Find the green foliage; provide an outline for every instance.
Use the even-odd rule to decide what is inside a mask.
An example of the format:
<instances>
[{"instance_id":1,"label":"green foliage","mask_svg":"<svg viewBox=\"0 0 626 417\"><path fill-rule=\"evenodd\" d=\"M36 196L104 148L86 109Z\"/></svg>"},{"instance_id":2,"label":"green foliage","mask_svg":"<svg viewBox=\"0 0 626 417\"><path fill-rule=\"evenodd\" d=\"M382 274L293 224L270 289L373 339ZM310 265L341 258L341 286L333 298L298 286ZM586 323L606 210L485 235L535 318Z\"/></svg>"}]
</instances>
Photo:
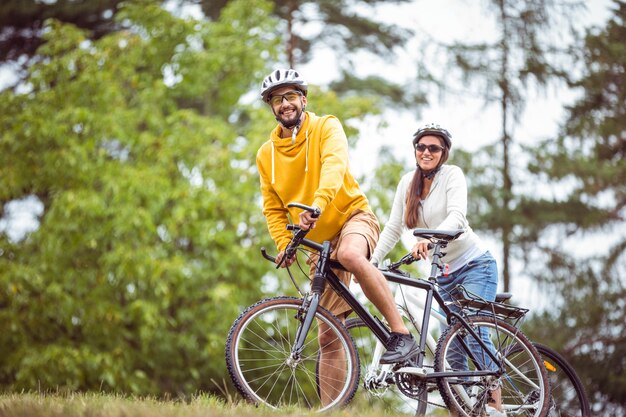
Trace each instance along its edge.
<instances>
[{"instance_id":1,"label":"green foliage","mask_svg":"<svg viewBox=\"0 0 626 417\"><path fill-rule=\"evenodd\" d=\"M320 44L328 45L336 49L339 54L348 51L366 50L378 55L388 56L392 54L393 49L405 43L411 34L408 30L392 25L385 24L370 18L357 9L362 8L369 9L383 3L403 3L409 0L363 0L356 2L341 0L307 0L296 2L288 0L274 0L273 14L283 21L286 27L289 21L296 28L285 35L294 37L286 40L295 49L294 53L298 56L297 62L306 62L310 60L313 46ZM203 10L207 16L214 19L220 16L221 10L231 1L227 0L204 0L200 2ZM323 22L322 29L311 33L305 33L299 28L312 21Z\"/></svg>"},{"instance_id":2,"label":"green foliage","mask_svg":"<svg viewBox=\"0 0 626 417\"><path fill-rule=\"evenodd\" d=\"M29 196L38 199L44 207L39 229L16 242L0 231L0 359L0 386L3 390L60 389L167 395L219 390L216 381L226 380L223 352L226 333L239 312L266 292L289 286L286 276L276 276L272 266L259 255L260 246L272 247L261 212L255 153L276 122L260 101L248 106L243 99L268 71L278 40L268 1L231 1L217 20L210 22L176 18L150 0L129 1L115 16L128 29L91 40L90 33L52 19L45 26L45 43L37 50L38 62L30 67L21 90L0 92L0 206ZM334 94L312 88L311 100L319 113L335 113L346 125L349 135L358 132L351 122L378 110L373 99L355 96L342 100Z\"/></svg>"},{"instance_id":3,"label":"green foliage","mask_svg":"<svg viewBox=\"0 0 626 417\"><path fill-rule=\"evenodd\" d=\"M559 251L547 251L547 267L540 271L535 271L535 278L541 280L547 290L558 293L562 299L553 309L534 316L531 320L525 323L525 332L531 339L547 344L563 354L580 376L594 405L594 415L621 415L626 405L624 394L626 390L626 374L624 370L624 359L626 355L626 301L626 290L620 276L611 268L599 270L598 264L606 266L603 259L593 259L582 262Z\"/></svg>"},{"instance_id":4,"label":"green foliage","mask_svg":"<svg viewBox=\"0 0 626 417\"><path fill-rule=\"evenodd\" d=\"M358 52L377 59L381 57L392 63L396 51L405 44L413 34L412 30L392 24L387 24L376 18L376 8L393 4L406 3L410 0L362 0L358 1L332 0L307 0L303 1L281 0L274 0L272 14L279 19L282 32L281 60L289 66L296 68L313 60L315 50L324 47L334 52L336 59L334 63L339 67L340 74L330 85L331 90L340 95L356 95L374 97L378 100L383 100L389 105L400 105L406 108L413 108L426 102L425 97L418 91L411 91L408 86L399 84L379 76L361 77L355 74L362 72L357 69L364 58L355 58ZM230 0L204 0L200 2L203 11L210 18L217 18Z\"/></svg>"},{"instance_id":5,"label":"green foliage","mask_svg":"<svg viewBox=\"0 0 626 417\"><path fill-rule=\"evenodd\" d=\"M357 138L356 135L359 131L359 124L365 116L381 114L381 105L377 102L377 98L372 96L355 95L351 95L344 97L339 96L335 91L313 87L308 94L309 103L306 109L318 114L331 114L337 117L342 123L350 144L354 145Z\"/></svg>"},{"instance_id":6,"label":"green foliage","mask_svg":"<svg viewBox=\"0 0 626 417\"><path fill-rule=\"evenodd\" d=\"M350 71L343 70L340 80L331 84L330 88L334 91L340 94L348 94L357 92L362 95L369 95L384 101L387 105L396 106L401 106L408 109L412 109L427 104L427 99L423 93L412 93L406 86L391 83L379 76L371 76L364 78L357 77Z\"/></svg>"},{"instance_id":7,"label":"green foliage","mask_svg":"<svg viewBox=\"0 0 626 417\"><path fill-rule=\"evenodd\" d=\"M259 279L267 268L257 256L259 245L268 241L256 200L258 181L247 140L227 120L241 98L265 70L265 57L270 55L272 29L266 2L233 2L220 21L208 23L178 19L149 2L130 3L117 17L131 23L128 31L111 34L92 42L77 28L50 20L46 28L46 42L38 52L42 59L30 69L27 94L4 91L0 100L0 177L0 205L33 194L45 205L39 229L21 242L10 242L4 234L0 243L0 387L14 390L58 387L157 394L216 390L210 379L223 376L223 344L228 327L241 308L260 296ZM173 82L163 75L171 68Z\"/></svg>"},{"instance_id":8,"label":"green foliage","mask_svg":"<svg viewBox=\"0 0 626 417\"><path fill-rule=\"evenodd\" d=\"M626 250L624 209L626 201L626 136L626 86L623 82L626 65L626 25L626 3L619 1L615 3L614 15L603 30L588 31L583 52L585 67L583 77L573 84L583 89L583 96L570 108L559 139L542 143L537 149L528 149L532 162L528 170L535 174L538 182L549 182L557 192L554 198L528 198L523 201L523 215L534 224L525 231L524 240L544 242L547 236L557 236L557 244L542 248L541 256L527 272L556 290L563 299L557 309L527 324L535 338L562 351L582 376L594 403L594 412L598 415L622 415L626 404L625 340L626 306L625 302ZM569 236L575 238L579 246L594 249L596 257L579 259L559 246Z\"/></svg>"},{"instance_id":9,"label":"green foliage","mask_svg":"<svg viewBox=\"0 0 626 417\"><path fill-rule=\"evenodd\" d=\"M61 0L44 2L36 0L4 0L0 6L0 62L11 62L21 67L24 63L28 63L35 55L38 47L44 42L43 33L44 22L48 19L53 19L63 22L70 23L80 28L89 30L89 36L93 39L98 39L113 30L120 29L112 18L123 0L81 0L75 1Z\"/></svg>"},{"instance_id":10,"label":"green foliage","mask_svg":"<svg viewBox=\"0 0 626 417\"><path fill-rule=\"evenodd\" d=\"M400 179L408 170L405 164L398 160L393 154L391 149L384 145L380 150L378 157L379 163L375 169L371 180L366 183L367 193L366 193L375 213L383 225L387 220L390 214L393 203L394 196Z\"/></svg>"}]
</instances>

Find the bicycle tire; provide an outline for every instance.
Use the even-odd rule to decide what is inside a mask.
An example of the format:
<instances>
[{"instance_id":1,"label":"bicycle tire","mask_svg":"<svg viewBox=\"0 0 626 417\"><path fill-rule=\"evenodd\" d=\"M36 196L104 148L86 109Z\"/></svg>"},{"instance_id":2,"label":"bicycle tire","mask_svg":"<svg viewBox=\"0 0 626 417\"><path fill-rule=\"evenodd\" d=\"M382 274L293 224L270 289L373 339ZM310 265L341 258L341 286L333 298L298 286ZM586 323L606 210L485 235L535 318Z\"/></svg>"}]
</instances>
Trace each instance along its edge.
<instances>
[{"instance_id":1,"label":"bicycle tire","mask_svg":"<svg viewBox=\"0 0 626 417\"><path fill-rule=\"evenodd\" d=\"M225 357L228 371L236 388L246 400L258 405L262 404L275 409L288 408L305 408L312 411L324 411L347 404L352 398L358 387L360 368L358 354L348 331L339 320L326 309L318 307L299 359L293 360L290 356L301 321L298 313L302 308L303 299L288 297L275 297L260 301L244 310L233 324L228 334L225 351ZM320 323L324 323L337 339L343 352L344 360L336 364L344 372L336 394L329 394L331 401L322 402L316 382L317 355L320 350L318 339L318 331Z\"/></svg>"},{"instance_id":2,"label":"bicycle tire","mask_svg":"<svg viewBox=\"0 0 626 417\"><path fill-rule=\"evenodd\" d=\"M493 343L497 357L504 358L505 372L500 378L488 377L453 377L439 378L437 382L441 396L450 410L466 417L484 415L485 407L491 398L491 393L498 385L501 389L502 403L507 415L542 417L547 415L549 406L549 385L546 370L536 349L517 327L491 316L472 316L466 318L472 329L478 333L487 335ZM453 366L448 364L447 359L452 362L451 354L456 352L466 358L465 350L460 348L460 343L473 340L467 337L467 331L458 320L446 329L438 340L435 358L435 370L440 372L454 370ZM475 355L477 361L483 362L483 366L490 366L483 355ZM478 366L472 361L467 361L469 370L474 370Z\"/></svg>"},{"instance_id":3,"label":"bicycle tire","mask_svg":"<svg viewBox=\"0 0 626 417\"><path fill-rule=\"evenodd\" d=\"M361 382L362 392L368 392L367 405L373 407L378 407L381 402L386 410L393 411L393 415L407 415L422 416L426 414L428 403L428 391L424 389L419 395L419 398L415 399L405 396L393 382L389 380L389 385L385 388L384 392L379 392L373 389L371 390L366 387L364 380L368 374L368 369L372 364L372 359L374 354L374 350L378 341L371 331L359 317L348 319L345 324L346 328L350 331L353 340L358 350L361 366Z\"/></svg>"},{"instance_id":4,"label":"bicycle tire","mask_svg":"<svg viewBox=\"0 0 626 417\"><path fill-rule=\"evenodd\" d=\"M533 343L537 350L544 360L548 375L551 391L551 398L549 416L578 417L591 417L590 407L584 386L574 369L563 356L546 345Z\"/></svg>"}]
</instances>

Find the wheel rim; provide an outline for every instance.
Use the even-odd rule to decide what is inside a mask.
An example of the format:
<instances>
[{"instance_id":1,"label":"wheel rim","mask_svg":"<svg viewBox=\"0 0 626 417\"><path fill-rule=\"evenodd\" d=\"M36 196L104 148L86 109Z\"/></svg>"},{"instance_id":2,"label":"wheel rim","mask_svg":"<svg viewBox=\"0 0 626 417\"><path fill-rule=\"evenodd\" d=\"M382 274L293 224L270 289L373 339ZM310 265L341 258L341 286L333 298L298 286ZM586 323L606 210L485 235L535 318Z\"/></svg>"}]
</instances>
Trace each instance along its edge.
<instances>
[{"instance_id":1,"label":"wheel rim","mask_svg":"<svg viewBox=\"0 0 626 417\"><path fill-rule=\"evenodd\" d=\"M317 358L320 350L317 337L320 323L326 324L330 332L339 333L336 324L318 312L305 341L304 348L299 358L291 358L291 349L295 342L297 329L300 322L295 318L300 305L282 303L267 307L256 312L246 319L239 332L234 348L236 368L245 389L253 401L274 408L300 407L315 410L324 411L341 403L350 387L350 380L347 376L353 372L353 364L349 357L349 347L346 340L338 337L345 359L336 364L337 368L343 371L346 376L341 383L341 387L335 394L331 394L333 401L323 404L319 394L316 379Z\"/></svg>"},{"instance_id":2,"label":"wheel rim","mask_svg":"<svg viewBox=\"0 0 626 417\"><path fill-rule=\"evenodd\" d=\"M493 322L485 321L481 323L481 334L486 333L500 354L505 355L505 373L497 381L492 377L457 379L448 378L441 381L441 389L447 393L448 399L455 407L461 409L464 415L480 415L486 404L490 396L490 388L501 385L502 403L508 415L533 416L541 414L538 406L544 403L545 391L541 370L543 366L530 351L528 347L515 336L520 333L513 327L514 332ZM442 349L440 360L445 357L449 362L454 351L459 350L459 344L453 341L460 339L461 332L457 331ZM486 358L480 359L486 364L490 362ZM446 370L459 367L450 365ZM475 369L470 362L469 370Z\"/></svg>"}]
</instances>

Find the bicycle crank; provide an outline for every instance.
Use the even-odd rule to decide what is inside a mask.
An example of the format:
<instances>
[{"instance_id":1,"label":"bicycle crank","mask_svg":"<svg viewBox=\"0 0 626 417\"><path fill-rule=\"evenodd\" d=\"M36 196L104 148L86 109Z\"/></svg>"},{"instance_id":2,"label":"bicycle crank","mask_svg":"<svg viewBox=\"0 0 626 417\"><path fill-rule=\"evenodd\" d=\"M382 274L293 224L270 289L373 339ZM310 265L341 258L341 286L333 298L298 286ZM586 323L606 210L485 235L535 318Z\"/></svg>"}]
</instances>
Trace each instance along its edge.
<instances>
[{"instance_id":1,"label":"bicycle crank","mask_svg":"<svg viewBox=\"0 0 626 417\"><path fill-rule=\"evenodd\" d=\"M397 387L404 395L413 399L421 399L423 394L426 389L426 381L422 377L418 376L408 373L403 372L401 373L396 373L394 378Z\"/></svg>"}]
</instances>

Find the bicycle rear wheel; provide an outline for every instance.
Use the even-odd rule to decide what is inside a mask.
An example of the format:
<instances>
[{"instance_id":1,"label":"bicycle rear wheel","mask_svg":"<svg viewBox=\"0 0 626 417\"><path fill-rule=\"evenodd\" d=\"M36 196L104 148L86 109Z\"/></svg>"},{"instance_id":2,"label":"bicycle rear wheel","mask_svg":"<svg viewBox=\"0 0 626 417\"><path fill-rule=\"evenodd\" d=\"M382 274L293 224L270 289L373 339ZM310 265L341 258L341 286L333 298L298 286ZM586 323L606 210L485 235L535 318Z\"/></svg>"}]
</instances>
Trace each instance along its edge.
<instances>
[{"instance_id":1,"label":"bicycle rear wheel","mask_svg":"<svg viewBox=\"0 0 626 417\"><path fill-rule=\"evenodd\" d=\"M228 371L237 390L249 401L275 408L297 407L317 411L322 411L348 403L358 387L360 365L357 351L347 330L336 317L322 307L318 308L300 355L294 356L292 352L301 323L302 299L287 297L277 297L261 301L246 309L239 317L232 326L227 339L225 354ZM320 347L318 338L321 329L326 332L326 336L335 341L338 347L335 353L335 361L326 363L335 371L332 382L330 376L323 380L321 385L317 383L316 372Z\"/></svg>"},{"instance_id":2,"label":"bicycle rear wheel","mask_svg":"<svg viewBox=\"0 0 626 417\"><path fill-rule=\"evenodd\" d=\"M549 416L580 417L590 417L591 415L588 399L583 384L573 368L564 357L552 349L542 344L533 343L542 358L547 371L551 389L551 396Z\"/></svg>"},{"instance_id":3,"label":"bicycle rear wheel","mask_svg":"<svg viewBox=\"0 0 626 417\"><path fill-rule=\"evenodd\" d=\"M547 414L549 403L549 387L546 370L540 357L533 345L515 326L494 317L484 316L473 316L466 318L472 329L482 337L488 337L495 349L495 356L503 362L504 372L499 378L495 376L471 377L448 377L439 379L438 384L441 395L450 410L458 412L460 416L485 416L485 408L495 390L500 389L503 407L508 416L525 416L542 417ZM462 366L452 366L454 355L467 358L467 346L475 341L468 333L461 323L457 322L447 328L439 339L435 359L435 371L460 371ZM468 360L467 366L471 372L478 369L493 369L497 367L485 353L476 354L476 362Z\"/></svg>"},{"instance_id":4,"label":"bicycle rear wheel","mask_svg":"<svg viewBox=\"0 0 626 417\"><path fill-rule=\"evenodd\" d=\"M388 411L392 411L394 415L405 416L422 416L426 414L428 394L425 385L419 387L410 381L404 377L403 383L413 391L410 396L403 394L396 384L396 378L389 365L383 365L373 362L374 352L378 344L378 340L372 332L360 318L352 318L347 320L345 326L350 332L358 351L361 367L361 385L365 394L361 397L367 397L362 401L367 401L367 406L376 408L381 406Z\"/></svg>"}]
</instances>

